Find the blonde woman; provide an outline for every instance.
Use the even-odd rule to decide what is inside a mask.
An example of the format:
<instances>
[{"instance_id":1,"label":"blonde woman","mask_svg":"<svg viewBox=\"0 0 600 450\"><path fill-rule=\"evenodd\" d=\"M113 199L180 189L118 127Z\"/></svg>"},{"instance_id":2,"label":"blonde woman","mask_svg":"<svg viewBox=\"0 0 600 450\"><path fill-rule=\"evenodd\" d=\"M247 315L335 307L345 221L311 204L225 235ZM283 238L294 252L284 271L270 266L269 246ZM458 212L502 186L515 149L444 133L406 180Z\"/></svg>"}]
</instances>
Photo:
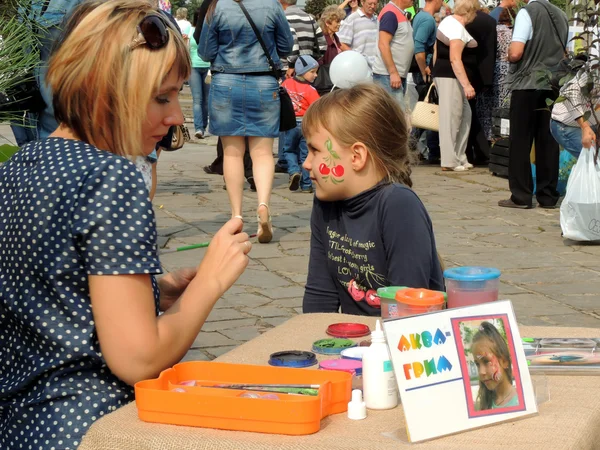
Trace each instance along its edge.
<instances>
[{"instance_id":1,"label":"blonde woman","mask_svg":"<svg viewBox=\"0 0 600 450\"><path fill-rule=\"evenodd\" d=\"M469 80L469 75L466 68L477 67L476 54L468 49L477 47L477 43L470 34L466 31L465 26L474 20L476 13L480 8L478 0L456 0L454 14L443 19L438 27L436 43L436 58L432 74L439 96L439 128L442 170L465 171L473 167L467 160L466 151L471 121L471 111L468 101L475 97L475 91Z\"/></svg>"},{"instance_id":2,"label":"blonde woman","mask_svg":"<svg viewBox=\"0 0 600 450\"><path fill-rule=\"evenodd\" d=\"M319 61L320 66L326 65L330 64L337 54L341 53L341 42L336 34L339 30L341 22L345 17L345 14L343 10L334 5L330 5L324 9L319 20L319 24L324 34L327 46L325 54Z\"/></svg>"},{"instance_id":3,"label":"blonde woman","mask_svg":"<svg viewBox=\"0 0 600 450\"><path fill-rule=\"evenodd\" d=\"M192 24L188 20L188 12L187 8L178 8L176 12L176 20L178 27L179 27L184 39L184 42L188 42L190 37L193 32L192 28Z\"/></svg>"},{"instance_id":4,"label":"blonde woman","mask_svg":"<svg viewBox=\"0 0 600 450\"><path fill-rule=\"evenodd\" d=\"M35 448L75 449L93 421L133 400L133 383L155 376L179 361L192 344L214 304L246 268L251 246L239 220L231 220L215 236L198 268L173 272L156 281L154 276L162 271L157 254L155 217L142 176L126 156L149 155L170 126L183 123L177 92L191 71L187 47L166 17L144 0L96 0L79 6L63 28L63 34L50 61L47 78L51 88L59 127L48 139L28 144L0 169L0 290L1 331L0 352L4 364L0 374L0 449Z\"/></svg>"}]
</instances>

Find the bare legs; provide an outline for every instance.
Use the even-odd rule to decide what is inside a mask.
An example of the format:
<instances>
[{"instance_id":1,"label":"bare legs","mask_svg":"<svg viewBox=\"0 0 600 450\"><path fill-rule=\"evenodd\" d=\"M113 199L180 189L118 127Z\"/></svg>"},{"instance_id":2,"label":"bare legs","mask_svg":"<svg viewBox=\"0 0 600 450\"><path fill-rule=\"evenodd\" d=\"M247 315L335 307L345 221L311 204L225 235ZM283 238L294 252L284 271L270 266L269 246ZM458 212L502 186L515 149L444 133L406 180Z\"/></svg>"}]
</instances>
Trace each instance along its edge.
<instances>
[{"instance_id":1,"label":"bare legs","mask_svg":"<svg viewBox=\"0 0 600 450\"><path fill-rule=\"evenodd\" d=\"M259 224L259 241L270 242L269 231L272 236L268 206L270 199L274 176L274 162L272 153L273 143L273 138L255 137L249 137L249 143L250 153L253 164L253 173L256 186L259 206L257 212ZM232 216L242 216L242 202L244 182L244 171L243 158L245 150L244 137L237 136L221 137L223 143L224 153L224 163L223 167L226 186L231 206ZM260 235L264 235L262 241Z\"/></svg>"},{"instance_id":2,"label":"bare legs","mask_svg":"<svg viewBox=\"0 0 600 450\"><path fill-rule=\"evenodd\" d=\"M223 166L223 170L226 187L230 202L232 214L232 217L237 216L242 216L242 201L244 182L244 174L243 157L245 150L245 146L244 137L236 136L231 136L227 137L221 137L223 145L224 157Z\"/></svg>"}]
</instances>

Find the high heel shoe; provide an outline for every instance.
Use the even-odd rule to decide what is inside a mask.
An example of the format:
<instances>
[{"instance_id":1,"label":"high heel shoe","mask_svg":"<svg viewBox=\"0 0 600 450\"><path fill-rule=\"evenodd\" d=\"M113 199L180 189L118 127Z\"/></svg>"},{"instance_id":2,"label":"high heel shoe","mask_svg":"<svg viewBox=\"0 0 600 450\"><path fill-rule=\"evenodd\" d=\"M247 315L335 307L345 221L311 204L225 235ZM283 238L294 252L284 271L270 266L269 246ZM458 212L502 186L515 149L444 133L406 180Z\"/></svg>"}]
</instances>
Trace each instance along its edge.
<instances>
[{"instance_id":1,"label":"high heel shoe","mask_svg":"<svg viewBox=\"0 0 600 450\"><path fill-rule=\"evenodd\" d=\"M269 207L266 203L260 203L258 207L264 206L267 210L268 214L268 220L265 222L261 221L260 214L259 216L257 208L257 218L258 224L257 237L259 243L267 243L271 242L273 235L272 219L271 218Z\"/></svg>"}]
</instances>

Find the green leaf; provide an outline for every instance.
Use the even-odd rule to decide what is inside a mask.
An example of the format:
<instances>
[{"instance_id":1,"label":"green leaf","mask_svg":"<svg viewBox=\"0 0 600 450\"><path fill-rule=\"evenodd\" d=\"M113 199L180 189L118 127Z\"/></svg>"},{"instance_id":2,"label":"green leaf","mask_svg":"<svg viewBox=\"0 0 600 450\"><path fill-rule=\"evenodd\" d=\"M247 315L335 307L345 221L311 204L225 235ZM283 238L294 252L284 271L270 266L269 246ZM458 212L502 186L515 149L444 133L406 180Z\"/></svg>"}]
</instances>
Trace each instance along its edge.
<instances>
[{"instance_id":1,"label":"green leaf","mask_svg":"<svg viewBox=\"0 0 600 450\"><path fill-rule=\"evenodd\" d=\"M545 102L548 107L552 106L554 102L552 99L548 98L546 98Z\"/></svg>"},{"instance_id":2,"label":"green leaf","mask_svg":"<svg viewBox=\"0 0 600 450\"><path fill-rule=\"evenodd\" d=\"M338 154L334 151L332 147L332 143L330 139L327 139L327 140L325 143L327 149L331 156L335 159L341 159Z\"/></svg>"},{"instance_id":3,"label":"green leaf","mask_svg":"<svg viewBox=\"0 0 600 450\"><path fill-rule=\"evenodd\" d=\"M567 98L563 96L559 96L554 102L554 104L560 103L565 101L566 99Z\"/></svg>"},{"instance_id":4,"label":"green leaf","mask_svg":"<svg viewBox=\"0 0 600 450\"><path fill-rule=\"evenodd\" d=\"M6 144L0 146L0 163L8 161L19 149L19 147Z\"/></svg>"},{"instance_id":5,"label":"green leaf","mask_svg":"<svg viewBox=\"0 0 600 450\"><path fill-rule=\"evenodd\" d=\"M586 111L583 116L584 121L587 121L590 117L592 113L591 111Z\"/></svg>"}]
</instances>

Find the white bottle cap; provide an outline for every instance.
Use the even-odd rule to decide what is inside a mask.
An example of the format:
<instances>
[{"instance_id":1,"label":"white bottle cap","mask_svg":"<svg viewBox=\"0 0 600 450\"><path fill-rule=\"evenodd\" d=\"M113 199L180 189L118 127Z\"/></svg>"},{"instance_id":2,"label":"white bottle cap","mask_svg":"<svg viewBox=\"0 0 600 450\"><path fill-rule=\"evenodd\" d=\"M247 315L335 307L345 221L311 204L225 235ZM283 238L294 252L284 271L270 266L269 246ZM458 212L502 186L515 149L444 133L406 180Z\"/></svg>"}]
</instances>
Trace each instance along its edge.
<instances>
[{"instance_id":1,"label":"white bottle cap","mask_svg":"<svg viewBox=\"0 0 600 450\"><path fill-rule=\"evenodd\" d=\"M362 395L362 391L358 389L352 390L352 400L348 404L348 418L352 420L361 420L366 418L367 414L366 404L363 400Z\"/></svg>"},{"instance_id":2,"label":"white bottle cap","mask_svg":"<svg viewBox=\"0 0 600 450\"><path fill-rule=\"evenodd\" d=\"M385 343L385 337L379 320L377 320L376 324L376 328L375 330L371 332L371 342L374 343Z\"/></svg>"}]
</instances>

